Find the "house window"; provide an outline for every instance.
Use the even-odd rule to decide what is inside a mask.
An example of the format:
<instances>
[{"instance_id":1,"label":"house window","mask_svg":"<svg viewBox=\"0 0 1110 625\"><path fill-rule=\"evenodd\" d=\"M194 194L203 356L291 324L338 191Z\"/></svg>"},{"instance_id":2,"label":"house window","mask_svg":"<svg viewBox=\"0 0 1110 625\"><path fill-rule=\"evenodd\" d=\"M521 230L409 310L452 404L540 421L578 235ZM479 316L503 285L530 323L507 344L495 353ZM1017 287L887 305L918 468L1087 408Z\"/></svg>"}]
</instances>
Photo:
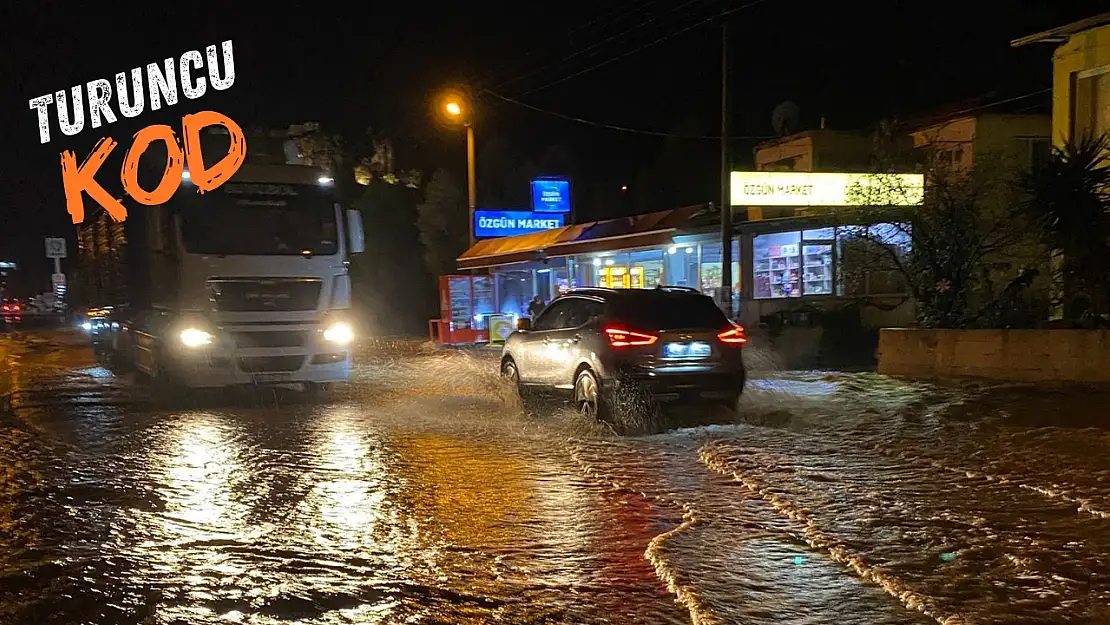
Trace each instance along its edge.
<instances>
[{"instance_id":1,"label":"house window","mask_svg":"<svg viewBox=\"0 0 1110 625\"><path fill-rule=\"evenodd\" d=\"M1077 75L1073 95L1073 137L1078 138L1085 136L1098 136L1110 132L1110 65L1093 70L1081 72Z\"/></svg>"}]
</instances>

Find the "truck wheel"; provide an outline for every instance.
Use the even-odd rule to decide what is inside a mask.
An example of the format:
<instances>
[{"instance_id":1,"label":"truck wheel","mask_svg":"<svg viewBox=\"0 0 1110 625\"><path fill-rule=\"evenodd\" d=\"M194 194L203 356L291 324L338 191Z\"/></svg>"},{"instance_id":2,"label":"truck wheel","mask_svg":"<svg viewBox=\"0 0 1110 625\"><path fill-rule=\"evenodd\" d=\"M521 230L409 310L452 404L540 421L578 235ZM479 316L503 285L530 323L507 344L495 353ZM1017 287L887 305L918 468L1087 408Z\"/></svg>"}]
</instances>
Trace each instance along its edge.
<instances>
[{"instance_id":1,"label":"truck wheel","mask_svg":"<svg viewBox=\"0 0 1110 625\"><path fill-rule=\"evenodd\" d=\"M321 383L307 382L303 384L303 391L306 397L310 399L315 399L319 398L325 394L331 389L330 384L326 383Z\"/></svg>"}]
</instances>

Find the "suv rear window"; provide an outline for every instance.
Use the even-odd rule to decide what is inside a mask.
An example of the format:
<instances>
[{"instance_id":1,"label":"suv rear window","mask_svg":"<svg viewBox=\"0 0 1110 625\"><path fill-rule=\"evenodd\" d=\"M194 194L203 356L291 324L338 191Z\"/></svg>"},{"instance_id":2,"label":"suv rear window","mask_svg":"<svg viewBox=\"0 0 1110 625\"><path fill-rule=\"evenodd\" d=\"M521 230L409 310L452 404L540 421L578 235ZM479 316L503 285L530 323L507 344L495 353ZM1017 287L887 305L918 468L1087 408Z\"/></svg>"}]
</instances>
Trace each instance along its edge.
<instances>
[{"instance_id":1,"label":"suv rear window","mask_svg":"<svg viewBox=\"0 0 1110 625\"><path fill-rule=\"evenodd\" d=\"M704 329L720 329L728 325L728 321L724 314L709 297L701 295L646 292L615 297L608 300L612 317L616 320L628 324L632 329L651 330Z\"/></svg>"}]
</instances>

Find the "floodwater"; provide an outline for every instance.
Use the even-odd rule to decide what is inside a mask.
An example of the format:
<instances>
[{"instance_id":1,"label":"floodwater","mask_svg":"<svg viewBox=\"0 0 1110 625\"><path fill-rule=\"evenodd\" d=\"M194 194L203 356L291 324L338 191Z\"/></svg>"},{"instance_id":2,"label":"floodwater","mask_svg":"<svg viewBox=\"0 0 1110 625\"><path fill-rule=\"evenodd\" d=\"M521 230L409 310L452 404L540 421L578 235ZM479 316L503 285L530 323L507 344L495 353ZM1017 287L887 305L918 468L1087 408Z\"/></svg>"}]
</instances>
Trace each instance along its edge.
<instances>
[{"instance_id":1,"label":"floodwater","mask_svg":"<svg viewBox=\"0 0 1110 625\"><path fill-rule=\"evenodd\" d=\"M380 345L360 357L355 383L318 404L302 403L295 394L264 393L220 398L193 397L172 407L149 396L145 388L96 366L78 337L0 335L0 393L15 392L0 425L0 623L693 623L697 624L1110 623L1110 436L1107 392L976 385L942 386L905 382L869 373L777 372L753 351L754 371L741 415L698 408L668 413L665 433L619 434L554 405L525 415L497 379L495 354L425 351L409 344Z\"/></svg>"}]
</instances>

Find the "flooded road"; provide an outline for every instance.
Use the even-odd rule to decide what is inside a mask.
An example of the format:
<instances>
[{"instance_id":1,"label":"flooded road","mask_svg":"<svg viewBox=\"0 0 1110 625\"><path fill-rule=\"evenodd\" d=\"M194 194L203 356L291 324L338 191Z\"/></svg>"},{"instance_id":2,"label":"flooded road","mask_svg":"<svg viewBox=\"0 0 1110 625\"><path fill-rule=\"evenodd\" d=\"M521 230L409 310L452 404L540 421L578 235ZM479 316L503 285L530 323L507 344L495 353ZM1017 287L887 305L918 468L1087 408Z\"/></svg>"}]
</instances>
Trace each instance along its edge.
<instances>
[{"instance_id":1,"label":"flooded road","mask_svg":"<svg viewBox=\"0 0 1110 625\"><path fill-rule=\"evenodd\" d=\"M29 336L0 335L0 393L14 392L0 424L0 623L687 623L801 624L986 623L1110 623L1110 394L1022 388L907 383L869 373L755 371L742 414L675 411L666 433L619 436L556 405L525 415L496 378L496 357L481 353L425 351L407 344L377 346L361 356L354 384L317 404L304 403L293 393L210 399L199 396L171 408L154 400L145 388L98 367L77 336L41 333Z\"/></svg>"}]
</instances>

